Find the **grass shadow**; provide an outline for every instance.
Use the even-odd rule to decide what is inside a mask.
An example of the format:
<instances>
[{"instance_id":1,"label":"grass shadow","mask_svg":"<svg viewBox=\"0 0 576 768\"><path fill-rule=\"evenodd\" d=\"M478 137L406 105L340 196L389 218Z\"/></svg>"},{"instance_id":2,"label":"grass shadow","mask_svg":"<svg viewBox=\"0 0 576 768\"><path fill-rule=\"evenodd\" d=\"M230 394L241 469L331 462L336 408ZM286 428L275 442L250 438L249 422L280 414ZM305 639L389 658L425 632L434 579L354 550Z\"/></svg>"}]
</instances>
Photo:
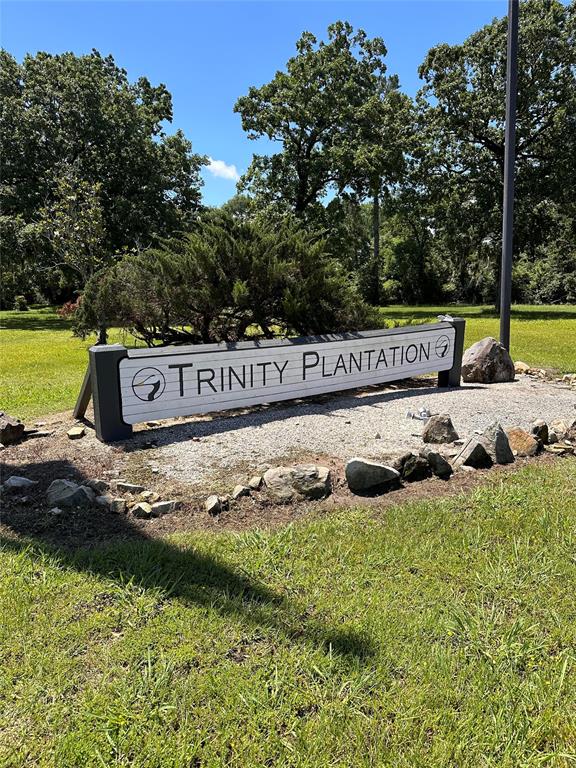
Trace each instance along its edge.
<instances>
[{"instance_id":1,"label":"grass shadow","mask_svg":"<svg viewBox=\"0 0 576 768\"><path fill-rule=\"evenodd\" d=\"M1 491L0 548L16 552L26 549L34 556L49 555L60 567L116 580L121 584L134 583L144 589L159 591L164 599L200 606L251 625L278 631L291 640L319 646L334 653L363 659L373 654L373 649L368 639L359 633L333 626L319 618L310 618L302 607L240 568L232 566L216 556L204 553L192 546L180 547L171 541L151 537L126 514L116 514L96 505L84 508L65 509L59 514L50 513L44 500L49 478L60 477L84 484L88 480L74 466L63 460L26 465L26 477L37 478L38 485L16 492ZM23 473L19 465L3 465L3 478Z\"/></svg>"}]
</instances>

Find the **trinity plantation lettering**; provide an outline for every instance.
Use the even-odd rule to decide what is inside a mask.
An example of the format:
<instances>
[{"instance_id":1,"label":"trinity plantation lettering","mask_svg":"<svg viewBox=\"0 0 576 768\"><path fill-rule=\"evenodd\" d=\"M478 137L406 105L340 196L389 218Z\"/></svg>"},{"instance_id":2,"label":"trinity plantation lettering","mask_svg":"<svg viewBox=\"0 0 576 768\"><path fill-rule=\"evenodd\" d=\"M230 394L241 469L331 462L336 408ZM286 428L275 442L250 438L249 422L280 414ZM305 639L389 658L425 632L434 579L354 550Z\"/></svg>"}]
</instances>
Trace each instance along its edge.
<instances>
[{"instance_id":1,"label":"trinity plantation lettering","mask_svg":"<svg viewBox=\"0 0 576 768\"><path fill-rule=\"evenodd\" d=\"M338 354L323 354L314 350L302 352L298 359L270 360L230 365L208 366L204 363L184 362L169 364L168 368L177 371L179 397L186 397L192 388L194 395L228 392L240 389L249 389L283 385L289 381L293 383L372 372L430 361L431 355L442 358L448 353L450 343L447 337L440 337L433 346L429 341L368 349L349 351Z\"/></svg>"}]
</instances>

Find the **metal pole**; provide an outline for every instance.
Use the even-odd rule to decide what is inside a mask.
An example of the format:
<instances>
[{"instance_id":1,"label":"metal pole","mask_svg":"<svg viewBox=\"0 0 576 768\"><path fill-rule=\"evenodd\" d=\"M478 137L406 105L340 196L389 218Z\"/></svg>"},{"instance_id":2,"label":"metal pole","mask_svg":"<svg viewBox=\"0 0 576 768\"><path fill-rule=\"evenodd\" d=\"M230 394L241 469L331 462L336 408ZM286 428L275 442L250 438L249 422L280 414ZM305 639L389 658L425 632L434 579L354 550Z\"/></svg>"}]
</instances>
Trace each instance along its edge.
<instances>
[{"instance_id":1,"label":"metal pole","mask_svg":"<svg viewBox=\"0 0 576 768\"><path fill-rule=\"evenodd\" d=\"M504 161L503 210L502 245L500 300L500 341L506 349L510 349L510 316L512 273L513 228L515 150L517 83L518 58L517 57L519 0L509 0L508 10L506 100L505 146Z\"/></svg>"}]
</instances>

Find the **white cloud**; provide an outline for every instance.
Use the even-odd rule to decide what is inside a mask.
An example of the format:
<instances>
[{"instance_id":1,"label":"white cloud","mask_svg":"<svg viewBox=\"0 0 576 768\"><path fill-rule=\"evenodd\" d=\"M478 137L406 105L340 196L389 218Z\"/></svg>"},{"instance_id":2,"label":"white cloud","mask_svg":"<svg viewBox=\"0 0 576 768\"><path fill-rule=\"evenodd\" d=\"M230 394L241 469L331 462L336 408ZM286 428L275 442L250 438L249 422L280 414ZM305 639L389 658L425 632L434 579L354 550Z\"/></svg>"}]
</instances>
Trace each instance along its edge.
<instances>
[{"instance_id":1,"label":"white cloud","mask_svg":"<svg viewBox=\"0 0 576 768\"><path fill-rule=\"evenodd\" d=\"M211 157L208 157L209 162L207 168L208 171L217 177L235 181L239 180L240 176L236 167L234 164L228 164L222 160L216 160Z\"/></svg>"}]
</instances>

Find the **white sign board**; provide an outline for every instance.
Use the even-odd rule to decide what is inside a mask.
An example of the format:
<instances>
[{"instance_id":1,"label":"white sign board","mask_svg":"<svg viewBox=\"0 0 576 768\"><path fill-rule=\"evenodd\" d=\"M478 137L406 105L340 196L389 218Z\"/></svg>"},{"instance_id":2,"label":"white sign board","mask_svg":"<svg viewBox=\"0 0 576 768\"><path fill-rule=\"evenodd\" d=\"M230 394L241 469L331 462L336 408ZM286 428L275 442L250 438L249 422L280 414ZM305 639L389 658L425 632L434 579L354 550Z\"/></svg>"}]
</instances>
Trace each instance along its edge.
<instances>
[{"instance_id":1,"label":"white sign board","mask_svg":"<svg viewBox=\"0 0 576 768\"><path fill-rule=\"evenodd\" d=\"M132 350L118 363L122 420L129 425L153 419L161 419L238 408L376 384L432 372L450 370L454 360L455 329L450 323L333 337L276 342L248 342L235 345L199 345Z\"/></svg>"}]
</instances>

